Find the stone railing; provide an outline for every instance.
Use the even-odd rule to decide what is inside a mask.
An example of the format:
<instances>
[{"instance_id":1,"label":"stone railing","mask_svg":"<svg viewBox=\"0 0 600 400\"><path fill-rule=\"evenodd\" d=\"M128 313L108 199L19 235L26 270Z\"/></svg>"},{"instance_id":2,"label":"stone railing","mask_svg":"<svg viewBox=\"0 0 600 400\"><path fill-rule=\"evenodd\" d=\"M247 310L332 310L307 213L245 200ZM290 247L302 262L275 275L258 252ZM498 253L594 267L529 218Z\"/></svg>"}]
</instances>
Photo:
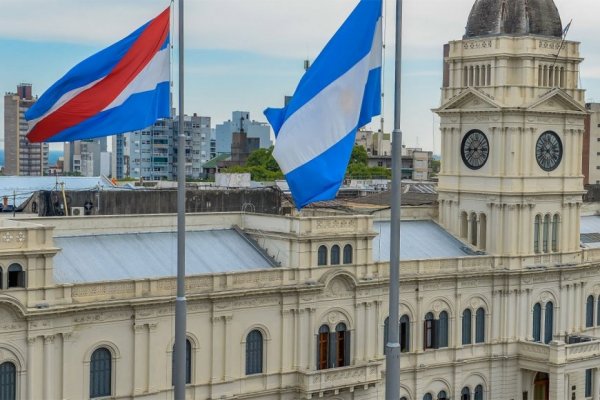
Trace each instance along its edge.
<instances>
[{"instance_id":1,"label":"stone railing","mask_svg":"<svg viewBox=\"0 0 600 400\"><path fill-rule=\"evenodd\" d=\"M568 345L566 345L566 357L567 361L574 361L597 357L600 356L600 341L593 341L589 342L586 342Z\"/></svg>"},{"instance_id":2,"label":"stone railing","mask_svg":"<svg viewBox=\"0 0 600 400\"><path fill-rule=\"evenodd\" d=\"M518 342L518 353L520 357L525 357L531 360L547 363L550 357L550 346L546 344L534 342Z\"/></svg>"},{"instance_id":3,"label":"stone railing","mask_svg":"<svg viewBox=\"0 0 600 400\"><path fill-rule=\"evenodd\" d=\"M382 362L371 362L365 365L353 366L313 371L299 372L300 377L299 381L300 391L306 394L317 393L332 390L341 390L378 383L382 380L381 376Z\"/></svg>"}]
</instances>

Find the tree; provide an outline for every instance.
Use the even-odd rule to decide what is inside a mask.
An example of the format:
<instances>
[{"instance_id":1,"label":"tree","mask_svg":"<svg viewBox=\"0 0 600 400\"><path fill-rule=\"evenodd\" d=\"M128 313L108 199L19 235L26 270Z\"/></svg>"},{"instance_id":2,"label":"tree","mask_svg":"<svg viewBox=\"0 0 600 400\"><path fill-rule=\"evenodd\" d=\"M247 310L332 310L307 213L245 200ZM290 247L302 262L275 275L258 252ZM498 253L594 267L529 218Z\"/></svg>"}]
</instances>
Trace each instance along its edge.
<instances>
[{"instance_id":1,"label":"tree","mask_svg":"<svg viewBox=\"0 0 600 400\"><path fill-rule=\"evenodd\" d=\"M349 164L361 164L367 166L368 164L368 155L365 148L364 147L359 145L355 145L352 150L352 151L350 159Z\"/></svg>"}]
</instances>

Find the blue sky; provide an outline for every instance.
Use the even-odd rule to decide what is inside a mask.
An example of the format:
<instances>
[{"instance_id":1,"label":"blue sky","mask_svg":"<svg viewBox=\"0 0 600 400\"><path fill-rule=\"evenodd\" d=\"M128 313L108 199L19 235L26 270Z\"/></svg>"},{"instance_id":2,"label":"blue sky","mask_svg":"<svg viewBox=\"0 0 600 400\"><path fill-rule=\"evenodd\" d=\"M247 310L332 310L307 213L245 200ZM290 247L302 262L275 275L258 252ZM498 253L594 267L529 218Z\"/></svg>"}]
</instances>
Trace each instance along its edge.
<instances>
[{"instance_id":1,"label":"blue sky","mask_svg":"<svg viewBox=\"0 0 600 400\"><path fill-rule=\"evenodd\" d=\"M268 106L281 106L285 95L292 94L303 72L303 59L313 59L356 4L356 0L186 0L186 112L210 116L214 125L230 118L232 110L249 110L253 119L265 121L261 111ZM162 0L0 0L0 90L4 92L15 91L18 82L32 83L35 94L39 95L76 63L124 36L160 12L170 2ZM404 0L403 95L402 127L405 145L433 149L435 136L435 152L439 151L437 123L429 109L439 106L443 43L461 38L473 0ZM600 27L597 23L600 7L598 0L555 0L564 24L574 18L568 39L582 41L581 53L586 59L582 67L581 83L587 90L587 100L600 100ZM385 90L386 94L384 113L386 130L392 130L393 93L394 0L385 0L387 15ZM3 109L0 107L0 129L3 133ZM379 120L372 122L372 129L380 125Z\"/></svg>"}]
</instances>

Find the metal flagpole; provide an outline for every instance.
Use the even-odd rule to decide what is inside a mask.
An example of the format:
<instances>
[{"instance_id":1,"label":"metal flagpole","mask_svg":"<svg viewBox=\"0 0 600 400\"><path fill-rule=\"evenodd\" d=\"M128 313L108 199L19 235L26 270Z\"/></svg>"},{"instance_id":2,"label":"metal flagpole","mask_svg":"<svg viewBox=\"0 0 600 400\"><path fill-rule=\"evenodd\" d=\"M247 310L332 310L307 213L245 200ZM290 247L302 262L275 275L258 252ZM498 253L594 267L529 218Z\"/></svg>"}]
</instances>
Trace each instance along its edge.
<instances>
[{"instance_id":1,"label":"metal flagpole","mask_svg":"<svg viewBox=\"0 0 600 400\"><path fill-rule=\"evenodd\" d=\"M399 332L399 289L400 253L401 189L401 165L402 133L400 128L401 114L401 72L402 50L402 0L396 0L396 47L395 56L394 125L392 147L392 189L390 251L390 272L388 337L386 363L386 381L385 400L398 400L400 396L400 355Z\"/></svg>"},{"instance_id":2,"label":"metal flagpole","mask_svg":"<svg viewBox=\"0 0 600 400\"><path fill-rule=\"evenodd\" d=\"M186 309L185 286L185 140L184 117L184 23L183 17L184 13L184 0L178 0L178 20L179 26L178 37L179 43L178 48L179 76L178 80L179 96L178 143L177 172L178 183L177 198L177 294L175 306L175 342L173 376L174 390L174 400L185 400L186 370Z\"/></svg>"}]
</instances>

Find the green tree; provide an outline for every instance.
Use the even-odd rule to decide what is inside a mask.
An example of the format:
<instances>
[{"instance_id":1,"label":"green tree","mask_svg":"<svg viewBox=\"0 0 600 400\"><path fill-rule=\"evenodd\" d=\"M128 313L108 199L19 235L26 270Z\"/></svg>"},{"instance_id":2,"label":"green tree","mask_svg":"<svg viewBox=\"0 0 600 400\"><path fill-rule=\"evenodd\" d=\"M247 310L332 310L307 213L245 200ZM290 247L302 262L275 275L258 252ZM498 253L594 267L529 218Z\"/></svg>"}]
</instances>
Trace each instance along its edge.
<instances>
[{"instance_id":1,"label":"green tree","mask_svg":"<svg viewBox=\"0 0 600 400\"><path fill-rule=\"evenodd\" d=\"M365 148L363 146L355 145L352 150L352 151L350 159L349 164L361 164L367 166L368 164L368 155Z\"/></svg>"}]
</instances>

